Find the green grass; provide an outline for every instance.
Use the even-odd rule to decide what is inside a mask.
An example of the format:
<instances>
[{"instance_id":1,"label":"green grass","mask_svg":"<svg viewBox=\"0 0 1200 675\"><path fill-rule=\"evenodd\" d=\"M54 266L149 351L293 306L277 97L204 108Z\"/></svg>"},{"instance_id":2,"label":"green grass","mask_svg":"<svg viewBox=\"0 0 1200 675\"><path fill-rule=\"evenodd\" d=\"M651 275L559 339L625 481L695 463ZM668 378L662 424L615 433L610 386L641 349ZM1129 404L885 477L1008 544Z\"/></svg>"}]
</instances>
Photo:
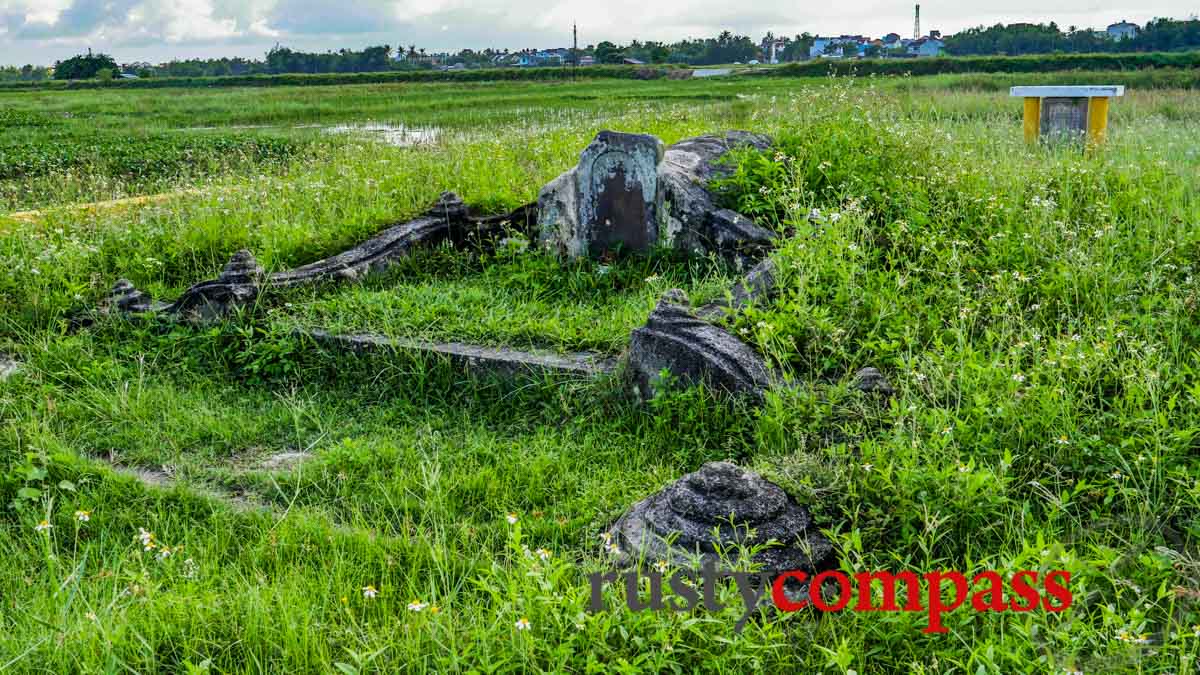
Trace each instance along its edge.
<instances>
[{"instance_id":1,"label":"green grass","mask_svg":"<svg viewBox=\"0 0 1200 675\"><path fill-rule=\"evenodd\" d=\"M627 345L630 332L643 323L660 296L669 288L687 289L693 302L699 304L720 298L736 281L736 273L713 261L699 260L687 264L665 257L629 259L603 264L587 261L565 267L552 257L526 251L527 243L482 259L463 253L445 251L443 255L415 257L400 270L336 292L294 294L282 309L274 302L281 324L287 325L294 316L303 327L324 327L337 333L364 332L431 340L464 340L479 344L618 352Z\"/></svg>"},{"instance_id":2,"label":"green grass","mask_svg":"<svg viewBox=\"0 0 1200 675\"><path fill-rule=\"evenodd\" d=\"M0 668L21 672L119 671L240 672L552 671L651 672L1191 672L1200 653L1200 534L1198 256L1200 99L1191 91L1134 89L1114 106L1110 143L1101 153L1022 145L1019 103L975 75L800 83L782 77L705 83L630 82L577 84L423 85L397 121L425 122L418 101L452 100L439 144L415 150L317 136L315 156L183 180L204 193L120 211L53 210L37 222L0 221L0 348L23 364L0 388L0 551ZM699 301L717 296L737 273L706 261L624 260L603 268L525 255L436 250L371 281L269 297L247 314L205 328L111 319L74 333L65 325L75 311L93 306L119 276L166 298L217 272L231 253L247 246L272 270L319 259L423 209L445 188L492 212L529 202L602 127L659 134L665 141L730 127L771 133L777 150L741 156L727 199L788 237L775 252L782 293L731 324L787 377L755 411L696 389L667 394L641 407L620 380L547 379L517 386L470 378L436 361L401 355L358 356L311 351L289 330L298 322L429 338L618 351L664 289L683 286ZM598 534L632 503L705 461L729 458L760 471L815 510L847 570L1070 570L1074 604L1065 614L951 612L946 636L922 635L923 614L803 614L765 618L734 634L740 603L730 586L721 613L586 612L589 572L608 567ZM161 92L44 92L41 106L88 109L101 129L127 107L154 110L156 128L219 125L274 110L288 125L307 119L354 119L384 108L391 88L263 89L258 112L231 91L196 93L195 124ZM851 372L878 366L899 390L889 403L852 390ZM172 489L150 488L108 468L108 461L175 475ZM266 471L262 458L299 450L313 457L292 470ZM141 549L139 527L174 552L164 561ZM411 600L436 604L440 612L407 610Z\"/></svg>"},{"instance_id":3,"label":"green grass","mask_svg":"<svg viewBox=\"0 0 1200 675\"><path fill-rule=\"evenodd\" d=\"M753 77L676 81L494 82L441 84L405 83L230 89L175 89L0 92L0 210L17 211L70 203L99 201L221 183L226 179L285 174L314 162L323 164L347 139L321 130L340 123L372 121L443 130L444 137L488 137L480 128L516 127L521 129L591 127L634 110L681 115L713 109L735 111L734 119L750 114L750 97L785 97L800 87L822 86L829 79ZM960 115L958 101L931 103L931 95L951 89L1000 92L1015 84L1120 83L1148 90L1193 87L1168 71L1103 71L1097 72L944 75L924 78L886 76L872 79L881 90L911 94L914 113ZM1197 115L1194 96L1160 104L1170 115ZM995 115L995 101L973 96L960 102L980 106L979 114ZM1127 106L1117 106L1114 112L1119 117ZM1181 92L1169 91L1164 96L1180 97Z\"/></svg>"}]
</instances>

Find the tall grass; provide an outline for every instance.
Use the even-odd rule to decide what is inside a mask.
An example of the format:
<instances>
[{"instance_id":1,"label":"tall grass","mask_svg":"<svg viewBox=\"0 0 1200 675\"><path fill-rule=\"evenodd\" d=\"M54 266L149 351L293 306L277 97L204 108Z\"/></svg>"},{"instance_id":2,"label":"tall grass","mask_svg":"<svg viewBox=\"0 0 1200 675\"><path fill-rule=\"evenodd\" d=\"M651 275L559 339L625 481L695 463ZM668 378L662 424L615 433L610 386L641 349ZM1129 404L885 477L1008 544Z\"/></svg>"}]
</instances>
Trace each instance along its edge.
<instances>
[{"instance_id":1,"label":"tall grass","mask_svg":"<svg viewBox=\"0 0 1200 675\"><path fill-rule=\"evenodd\" d=\"M0 540L0 665L17 672L98 670L395 672L399 670L961 672L1192 672L1200 647L1197 325L1197 125L1193 93L1134 91L1116 106L1109 146L1099 154L1021 144L1018 106L1003 94L839 79L816 87L755 88L705 106L656 104L635 98L594 118L497 124L486 137L459 135L432 149L406 151L354 140L281 176L233 177L208 194L117 213L55 212L36 224L3 224L3 344L22 361L22 372L0 383L0 495L7 504ZM444 315L440 336L511 338L551 310L596 323L595 333L616 340L635 306L668 281L706 293L705 270L661 260L648 282L635 262L609 271L630 283L632 298L602 284L603 274L532 258L487 262L444 251L366 286L277 299L228 322L203 328L110 320L68 335L61 324L73 309L90 306L119 275L166 295L214 271L243 245L275 268L328 254L425 205L443 188L494 209L531 200L540 185L568 166L600 126L655 133L667 140L732 126L770 132L778 148L741 156L724 198L789 237L775 252L782 292L730 326L764 353L788 380L753 411L698 390L670 393L639 407L620 381L546 381L515 387L473 380L437 362L310 352L273 319L349 317L403 334L426 329L428 314ZM731 458L764 473L811 508L836 543L844 570L1070 570L1073 607L1063 614L953 612L945 636L921 636L925 616L895 613L766 616L733 633L742 606L732 585L719 590L726 610L683 614L625 611L620 591L605 591L609 611L589 615L587 572L610 566L598 534L631 503L707 460ZM506 310L480 332L473 306L448 300L388 313L376 309L467 288ZM882 369L899 391L889 402L853 390L850 373L868 364ZM105 467L113 462L174 475L180 487L155 490ZM312 453L311 460L287 471L265 469L262 459L284 451ZM582 313L572 302L615 299L618 312ZM139 527L154 534L147 551Z\"/></svg>"}]
</instances>

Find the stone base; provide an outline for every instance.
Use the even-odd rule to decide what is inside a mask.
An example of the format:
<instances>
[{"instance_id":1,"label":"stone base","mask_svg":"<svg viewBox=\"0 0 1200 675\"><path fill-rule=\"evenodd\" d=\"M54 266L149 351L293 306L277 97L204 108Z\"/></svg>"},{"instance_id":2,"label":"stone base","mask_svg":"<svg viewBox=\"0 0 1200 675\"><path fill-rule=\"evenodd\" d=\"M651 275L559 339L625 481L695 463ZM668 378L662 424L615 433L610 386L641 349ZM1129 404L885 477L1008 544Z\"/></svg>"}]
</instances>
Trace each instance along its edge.
<instances>
[{"instance_id":1,"label":"stone base","mask_svg":"<svg viewBox=\"0 0 1200 675\"><path fill-rule=\"evenodd\" d=\"M836 564L833 546L815 525L808 509L799 504L781 488L758 475L727 462L711 462L632 506L608 531L625 564L663 560L681 566L718 561L720 549L729 553L732 546L764 546L773 540L779 543L753 555L753 561L774 571L801 570L811 574L834 568Z\"/></svg>"}]
</instances>

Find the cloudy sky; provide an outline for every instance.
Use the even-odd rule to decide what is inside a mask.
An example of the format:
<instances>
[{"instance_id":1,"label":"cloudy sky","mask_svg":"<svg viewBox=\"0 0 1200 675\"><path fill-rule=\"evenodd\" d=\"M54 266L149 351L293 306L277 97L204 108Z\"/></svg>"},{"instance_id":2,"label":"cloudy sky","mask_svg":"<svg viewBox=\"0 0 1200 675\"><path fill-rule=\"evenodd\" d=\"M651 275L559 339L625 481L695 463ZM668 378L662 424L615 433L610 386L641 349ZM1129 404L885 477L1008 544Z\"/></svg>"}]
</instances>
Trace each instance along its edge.
<instances>
[{"instance_id":1,"label":"cloudy sky","mask_svg":"<svg viewBox=\"0 0 1200 675\"><path fill-rule=\"evenodd\" d=\"M803 3L768 0L746 3L723 0L365 0L0 0L0 65L47 64L90 48L112 54L119 62L219 56L259 57L275 43L315 51L380 44L416 44L431 50L568 46L572 21L579 24L581 46L607 40L622 43L634 38L664 40L709 36L725 28L757 38L769 30L777 34L816 33L909 34L912 29L912 6L909 2L865 0L847 3ZM940 0L922 3L922 27L949 33L970 26L1000 22L1055 20L1062 26L1102 26L1125 18L1140 23L1158 15L1184 19L1200 10L1200 6L1181 0L1010 0L988 4L978 0Z\"/></svg>"}]
</instances>

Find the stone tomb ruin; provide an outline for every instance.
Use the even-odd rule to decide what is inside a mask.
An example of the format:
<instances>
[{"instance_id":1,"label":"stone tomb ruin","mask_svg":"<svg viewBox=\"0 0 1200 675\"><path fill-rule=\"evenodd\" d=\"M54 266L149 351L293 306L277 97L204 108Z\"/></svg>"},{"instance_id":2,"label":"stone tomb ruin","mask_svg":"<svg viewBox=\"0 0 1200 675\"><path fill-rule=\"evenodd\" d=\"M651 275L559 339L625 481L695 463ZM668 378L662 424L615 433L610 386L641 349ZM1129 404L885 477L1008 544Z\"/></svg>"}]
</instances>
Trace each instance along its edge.
<instances>
[{"instance_id":1,"label":"stone tomb ruin","mask_svg":"<svg viewBox=\"0 0 1200 675\"><path fill-rule=\"evenodd\" d=\"M633 330L623 359L592 353L565 354L391 338L372 334L337 335L320 329L305 334L318 347L360 352L393 351L414 352L448 360L464 370L509 378L557 373L583 379L624 373L644 398L654 396L663 370L685 386L700 383L756 402L776 380L761 354L720 325L721 320L775 294L778 272L767 257L776 235L742 215L718 206L710 182L728 170L721 160L734 148L768 149L770 139L743 131L689 138L667 147L652 136L605 131L583 151L579 164L542 188L538 201L506 214L487 216L473 213L457 196L446 192L430 210L414 219L388 227L371 239L342 253L293 269L266 274L248 251L238 251L217 278L192 285L176 301L157 301L122 279L99 314L141 315L193 322L206 322L252 305L272 289L353 281L385 268L421 248L447 242L485 246L515 232L565 258L604 258L621 253L636 254L663 247L688 254L720 256L747 266L747 273L724 300L693 309L683 291L673 290L664 295L643 326ZM821 571L835 566L833 546L817 529L807 509L773 483L729 463L710 463L632 506L607 532L624 564L657 559L676 563L713 558L722 547L732 544L763 548L752 558L767 569ZM894 392L883 376L872 368L858 372L855 387L886 397Z\"/></svg>"},{"instance_id":2,"label":"stone tomb ruin","mask_svg":"<svg viewBox=\"0 0 1200 675\"><path fill-rule=\"evenodd\" d=\"M732 291L731 300L691 310L683 291L668 292L645 325L632 333L626 368L643 396L653 396L661 370L669 370L684 386L704 382L718 390L759 398L772 381L768 368L755 350L714 322L769 294L775 285L773 269L765 258L775 235L742 215L717 206L710 183L729 171L724 161L731 149L771 147L768 137L739 131L686 139L667 148L654 136L603 131L585 148L577 165L541 189L538 201L501 215L476 215L454 194L445 192L430 210L414 219L388 227L372 238L342 253L297 268L266 274L249 251L237 251L217 278L192 285L175 301L156 301L124 278L117 283L100 314L147 315L194 322L211 321L251 305L272 289L354 281L385 268L419 249L449 241L461 246L470 242L483 246L515 231L564 258L602 258L620 253L644 253L661 246L689 254L715 254L742 264L758 263ZM372 334L338 335L319 330L306 333L316 346L360 352L382 350L417 352L448 360L467 370L505 377L559 373L575 377L603 376L618 371L619 359L588 352L565 354L391 338Z\"/></svg>"}]
</instances>

